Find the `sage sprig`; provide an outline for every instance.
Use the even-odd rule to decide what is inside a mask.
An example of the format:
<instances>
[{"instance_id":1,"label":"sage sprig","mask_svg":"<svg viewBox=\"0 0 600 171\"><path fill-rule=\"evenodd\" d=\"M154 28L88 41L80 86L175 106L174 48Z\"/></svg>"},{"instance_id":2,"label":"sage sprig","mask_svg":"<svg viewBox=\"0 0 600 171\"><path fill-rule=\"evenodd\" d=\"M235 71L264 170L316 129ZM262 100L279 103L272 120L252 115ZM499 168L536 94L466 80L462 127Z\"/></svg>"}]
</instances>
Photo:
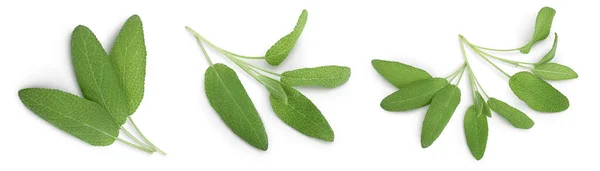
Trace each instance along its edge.
<instances>
[{"instance_id":1,"label":"sage sprig","mask_svg":"<svg viewBox=\"0 0 600 171\"><path fill-rule=\"evenodd\" d=\"M142 22L139 16L133 15L126 21L114 43L110 55L106 52L91 30L85 26L80 25L75 28L71 37L71 52L73 66L76 78L84 98L59 90L40 88L27 88L19 91L19 96L24 105L36 114L53 125L91 145L98 146L109 146L117 140L130 146L149 153L157 152L165 155L165 153L149 141L141 132L135 124L131 116L137 109L143 99L146 58L146 50ZM129 123L140 134L141 140L136 137L123 127L124 123ZM118 138L119 131L122 131L135 142L131 142Z\"/></svg>"},{"instance_id":2,"label":"sage sprig","mask_svg":"<svg viewBox=\"0 0 600 171\"><path fill-rule=\"evenodd\" d=\"M271 65L278 65L286 59L300 36L307 20L307 11L303 10L293 31L279 40L267 51L265 56L254 57L240 55L223 49L213 44L191 28L186 26L187 30L193 34L210 66L205 73L205 91L210 104L224 122L235 134L254 147L263 150L268 150L268 138L262 121L252 102L235 72L224 64L213 64L204 47L203 43L214 49L232 62L262 85L270 95L270 100L274 113L285 123L304 135L326 141L334 141L334 133L330 125L316 105L294 87L299 86L307 86L327 88L335 88L347 82L351 73L350 68L342 66L324 66L298 69L281 73L276 73L248 63L244 59L253 59L264 60ZM279 80L273 79L279 77Z\"/></svg>"},{"instance_id":3,"label":"sage sprig","mask_svg":"<svg viewBox=\"0 0 600 171\"><path fill-rule=\"evenodd\" d=\"M487 119L492 117L492 111L498 114L516 128L528 129L534 126L534 122L526 114L504 102L489 96L483 88L472 70L465 49L470 48L474 53L483 59L500 72L509 78L509 86L515 95L532 109L541 112L552 113L566 111L569 106L569 99L545 80L568 80L578 78L577 72L567 66L550 62L555 58L557 49L558 36L555 32L553 47L537 62L524 62L511 60L490 54L488 51L504 52L513 51L519 51L523 53L529 53L534 44L548 37L555 13L555 10L549 7L544 7L538 12L533 37L524 47L510 49L497 49L480 46L471 43L464 36L458 35L464 62L460 67L446 78L432 78L426 71L403 63L376 59L372 61L373 68L389 82L400 89L381 100L381 107L388 111L407 111L429 105L422 127L421 136L421 144L423 148L429 147L438 138L452 116L460 100L460 90L456 87L464 74L468 75L473 104L467 110L464 117L464 128L467 144L474 158L480 160L484 155L486 147L488 134L488 124ZM501 69L493 60L513 65L526 70L512 75Z\"/></svg>"}]
</instances>

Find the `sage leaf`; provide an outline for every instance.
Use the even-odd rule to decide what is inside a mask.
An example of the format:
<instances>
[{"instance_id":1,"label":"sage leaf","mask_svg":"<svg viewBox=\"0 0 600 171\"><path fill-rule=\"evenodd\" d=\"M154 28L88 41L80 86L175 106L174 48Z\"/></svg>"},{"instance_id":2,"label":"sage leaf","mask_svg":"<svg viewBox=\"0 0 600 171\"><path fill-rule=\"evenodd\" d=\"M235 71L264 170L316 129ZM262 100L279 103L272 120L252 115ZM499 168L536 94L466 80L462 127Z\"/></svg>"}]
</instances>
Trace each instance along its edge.
<instances>
[{"instance_id":1,"label":"sage leaf","mask_svg":"<svg viewBox=\"0 0 600 171\"><path fill-rule=\"evenodd\" d=\"M510 122L514 127L524 129L528 129L534 126L534 121L527 116L526 114L504 102L494 98L489 98L487 102L491 110L492 110Z\"/></svg>"},{"instance_id":2,"label":"sage leaf","mask_svg":"<svg viewBox=\"0 0 600 171\"><path fill-rule=\"evenodd\" d=\"M265 87L270 94L272 96L277 99L282 101L283 103L287 103L287 97L286 93L282 87L279 81L277 81L269 77L263 75L259 75L257 78L260 83Z\"/></svg>"},{"instance_id":3,"label":"sage leaf","mask_svg":"<svg viewBox=\"0 0 600 171\"><path fill-rule=\"evenodd\" d=\"M269 50L266 53L265 58L267 62L271 65L276 66L282 63L286 59L290 52L294 47L304 28L307 21L307 16L308 14L306 10L303 10L297 21L297 23L292 32L278 40L275 44L271 46Z\"/></svg>"},{"instance_id":4,"label":"sage leaf","mask_svg":"<svg viewBox=\"0 0 600 171\"><path fill-rule=\"evenodd\" d=\"M429 78L429 79L418 81L404 87L389 95L383 99L380 105L384 110L391 111L405 111L414 109L422 107L427 105L431 103L431 101L439 90L443 88L449 84L447 80L442 78Z\"/></svg>"},{"instance_id":5,"label":"sage leaf","mask_svg":"<svg viewBox=\"0 0 600 171\"><path fill-rule=\"evenodd\" d=\"M554 63L543 63L545 64L536 65L532 71L535 75L543 79L548 80L566 80L578 78L578 74L572 69L566 66L560 64Z\"/></svg>"},{"instance_id":6,"label":"sage leaf","mask_svg":"<svg viewBox=\"0 0 600 171\"><path fill-rule=\"evenodd\" d=\"M555 56L557 47L558 37L558 36L555 32L555 36L553 45L550 51L539 61L534 65L539 65L544 64L550 62Z\"/></svg>"},{"instance_id":7,"label":"sage leaf","mask_svg":"<svg viewBox=\"0 0 600 171\"><path fill-rule=\"evenodd\" d=\"M51 89L33 88L19 90L19 96L24 105L37 115L48 122L60 129L91 145L98 146L107 146L112 144L118 136L120 127L116 124L108 110L98 104L66 92Z\"/></svg>"},{"instance_id":8,"label":"sage leaf","mask_svg":"<svg viewBox=\"0 0 600 171\"><path fill-rule=\"evenodd\" d=\"M126 21L121 29L119 34L116 39L111 50L109 57L112 63L113 64L119 80L122 85L127 102L128 108L127 115L132 115L137 109L143 99L144 91L144 85L146 70L146 49L142 21L138 15L133 15Z\"/></svg>"},{"instance_id":9,"label":"sage leaf","mask_svg":"<svg viewBox=\"0 0 600 171\"><path fill-rule=\"evenodd\" d=\"M475 91L474 94L473 98L475 110L477 115L481 115L483 110L485 101L484 100L480 93L477 91Z\"/></svg>"},{"instance_id":10,"label":"sage leaf","mask_svg":"<svg viewBox=\"0 0 600 171\"><path fill-rule=\"evenodd\" d=\"M77 81L84 97L89 100L97 103L109 110L116 123L120 125L124 124L128 115L128 108L125 95L117 74L108 56L100 43L90 29L81 25L75 28L72 34L71 41L71 49L72 61Z\"/></svg>"},{"instance_id":11,"label":"sage leaf","mask_svg":"<svg viewBox=\"0 0 600 171\"><path fill-rule=\"evenodd\" d=\"M251 145L262 150L267 150L268 146L268 141L266 132L260 117L247 93L236 74L232 69L223 64L213 64L205 71L205 89L206 95L211 106L215 110L226 125L238 136Z\"/></svg>"},{"instance_id":12,"label":"sage leaf","mask_svg":"<svg viewBox=\"0 0 600 171\"><path fill-rule=\"evenodd\" d=\"M351 74L350 68L342 66L319 66L321 67L310 68L306 68L298 69L290 71L283 72L281 75L281 82L287 85L292 86L314 86L328 88L334 88L339 86L343 84L348 81Z\"/></svg>"},{"instance_id":13,"label":"sage leaf","mask_svg":"<svg viewBox=\"0 0 600 171\"><path fill-rule=\"evenodd\" d=\"M414 82L426 79L431 78L431 75L427 72L421 69L408 65L398 62L382 60L374 59L376 60L372 60L372 64L378 73L382 76L389 82L398 88L402 88Z\"/></svg>"},{"instance_id":14,"label":"sage leaf","mask_svg":"<svg viewBox=\"0 0 600 171\"><path fill-rule=\"evenodd\" d=\"M491 111L485 100L482 96L480 92L478 91L477 90L475 94L477 99L476 102L475 107L476 105L476 113L477 111L479 115L484 115L491 118ZM478 110L481 109L481 111ZM480 109L477 109L478 108Z\"/></svg>"},{"instance_id":15,"label":"sage leaf","mask_svg":"<svg viewBox=\"0 0 600 171\"><path fill-rule=\"evenodd\" d=\"M287 85L281 84L286 93L288 98L287 104L273 96L270 97L271 106L278 117L285 123L299 132L307 136L327 141L334 141L334 133L329 124L321 112L310 100L297 90Z\"/></svg>"},{"instance_id":16,"label":"sage leaf","mask_svg":"<svg viewBox=\"0 0 600 171\"><path fill-rule=\"evenodd\" d=\"M556 12L553 8L549 7L543 7L538 13L536 20L533 37L532 38L529 43L519 49L521 53L525 54L529 53L533 45L538 42L547 38L550 32L550 31L554 16L555 16Z\"/></svg>"},{"instance_id":17,"label":"sage leaf","mask_svg":"<svg viewBox=\"0 0 600 171\"><path fill-rule=\"evenodd\" d=\"M487 116L478 114L475 106L470 106L467 111L464 117L464 128L467 144L470 150L472 155L479 161L484 155L486 147L488 136L488 129Z\"/></svg>"},{"instance_id":18,"label":"sage leaf","mask_svg":"<svg viewBox=\"0 0 600 171\"><path fill-rule=\"evenodd\" d=\"M525 71L514 74L509 81L509 85L515 95L533 109L540 112L560 112L566 110L569 106L569 100L562 93L557 90L551 85L543 80L528 72Z\"/></svg>"},{"instance_id":19,"label":"sage leaf","mask_svg":"<svg viewBox=\"0 0 600 171\"><path fill-rule=\"evenodd\" d=\"M425 148L429 147L440 135L443 130L449 121L457 107L460 102L461 94L460 90L457 86L453 85L448 85L443 88L433 97L432 101L423 121L422 129L421 134L421 146Z\"/></svg>"}]
</instances>

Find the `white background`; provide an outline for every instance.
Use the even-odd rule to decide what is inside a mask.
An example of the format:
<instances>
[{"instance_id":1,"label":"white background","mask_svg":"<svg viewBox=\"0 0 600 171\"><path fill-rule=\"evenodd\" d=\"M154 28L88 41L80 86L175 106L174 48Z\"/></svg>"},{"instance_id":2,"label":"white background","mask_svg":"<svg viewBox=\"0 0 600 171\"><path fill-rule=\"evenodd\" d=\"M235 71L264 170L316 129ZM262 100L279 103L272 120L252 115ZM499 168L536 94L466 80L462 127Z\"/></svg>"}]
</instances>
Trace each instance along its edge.
<instances>
[{"instance_id":1,"label":"white background","mask_svg":"<svg viewBox=\"0 0 600 171\"><path fill-rule=\"evenodd\" d=\"M444 1L284 1L277 0L229 1L121 1L32 1L22 0L0 2L0 170L284 170L566 170L597 170L600 150L597 77L598 70L599 24L600 11L595 1L543 1L539 0L467 1L462 0ZM553 6L557 11L552 30L560 35L556 62L570 66L579 73L579 79L551 83L570 99L570 108L565 112L550 114L536 113L515 97L508 87L507 78L470 52L469 58L477 75L488 94L503 100L526 112L537 124L530 130L517 130L496 114L489 121L489 138L484 158L478 162L471 156L464 137L462 116L471 101L466 79L462 80L463 101L442 134L432 146L426 149L420 147L420 129L426 108L398 113L384 111L378 106L381 100L396 89L379 76L369 63L373 59L396 60L425 69L435 76L446 77L463 62L458 43L458 34L462 34L474 44L500 48L514 48L527 42L531 36L536 15L543 6ZM124 21L132 14L139 14L144 23L148 55L145 96L143 102L133 117L146 135L158 146L167 152L167 156L147 154L117 142L109 147L93 147L55 128L25 108L17 97L18 90L29 87L55 88L80 95L71 66L69 44L71 30L80 24L90 27L108 50ZM265 152L254 149L234 135L223 123L207 102L203 87L204 71L208 65L192 35L184 29L187 24L217 45L234 52L252 56L263 55L272 44L292 29L302 9L309 10L308 23L293 52L281 66L267 68L280 72L296 68L326 65L344 65L352 68L352 76L347 84L334 89L300 88L321 110L335 131L335 142L327 143L306 137L281 122L272 111L266 90L221 55L211 53L213 60L235 68L261 116L269 136L269 149ZM553 35L527 55L516 53L497 54L521 61L536 61L551 47ZM511 74L520 70L510 65L499 65ZM253 61L258 65L268 67L264 61Z\"/></svg>"}]
</instances>

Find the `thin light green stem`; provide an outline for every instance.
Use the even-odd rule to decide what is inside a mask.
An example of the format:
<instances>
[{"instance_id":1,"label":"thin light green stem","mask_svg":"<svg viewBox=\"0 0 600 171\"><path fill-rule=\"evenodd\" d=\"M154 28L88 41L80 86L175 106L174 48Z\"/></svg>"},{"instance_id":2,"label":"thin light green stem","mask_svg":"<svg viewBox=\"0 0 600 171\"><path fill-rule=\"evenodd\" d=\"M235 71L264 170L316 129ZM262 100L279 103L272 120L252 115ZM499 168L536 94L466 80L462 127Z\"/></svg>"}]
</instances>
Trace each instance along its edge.
<instances>
[{"instance_id":1,"label":"thin light green stem","mask_svg":"<svg viewBox=\"0 0 600 171\"><path fill-rule=\"evenodd\" d=\"M121 130L129 137L141 146L149 149L152 149L152 147L148 146L144 143L138 139L126 129L122 126L120 126Z\"/></svg>"},{"instance_id":2,"label":"thin light green stem","mask_svg":"<svg viewBox=\"0 0 600 171\"><path fill-rule=\"evenodd\" d=\"M464 64L462 65L458 68L450 75L446 77L446 79L453 78L450 80L453 80L456 76L466 65L467 64Z\"/></svg>"},{"instance_id":3,"label":"thin light green stem","mask_svg":"<svg viewBox=\"0 0 600 171\"><path fill-rule=\"evenodd\" d=\"M482 86L479 82L476 76L474 74L473 77L476 83L479 88L484 94L486 97L487 98L489 98L488 94L486 93Z\"/></svg>"},{"instance_id":4,"label":"thin light green stem","mask_svg":"<svg viewBox=\"0 0 600 171\"><path fill-rule=\"evenodd\" d=\"M141 150L148 153L152 154L154 151L150 149L145 148L138 145L134 144L122 139L118 138L116 138L116 140L130 146L135 148L139 150Z\"/></svg>"},{"instance_id":5,"label":"thin light green stem","mask_svg":"<svg viewBox=\"0 0 600 171\"><path fill-rule=\"evenodd\" d=\"M510 78L510 75L503 70L494 63L491 61L484 55L480 53L479 52L479 51L474 50L474 52L480 56L494 67L499 71L505 75L506 76ZM465 51L464 50L464 46L462 42L465 42L466 44L470 44L462 35L460 36L461 40L461 44L463 55L466 54ZM466 59L466 55L465 56L465 61Z\"/></svg>"},{"instance_id":6,"label":"thin light green stem","mask_svg":"<svg viewBox=\"0 0 600 171\"><path fill-rule=\"evenodd\" d=\"M457 81L456 85L460 85L459 84L463 76L466 69L466 67L464 67L460 73L460 74Z\"/></svg>"},{"instance_id":7,"label":"thin light green stem","mask_svg":"<svg viewBox=\"0 0 600 171\"><path fill-rule=\"evenodd\" d=\"M201 42L205 39L202 37L196 32L189 27L186 26L186 29L192 33L196 39L199 45L200 46L205 57L211 66L213 65L213 63L210 58L206 51L206 50ZM206 40L207 44L211 45L211 43L207 41ZM216 47L213 48L217 49Z\"/></svg>"},{"instance_id":8,"label":"thin light green stem","mask_svg":"<svg viewBox=\"0 0 600 171\"><path fill-rule=\"evenodd\" d=\"M185 28L189 31L198 39L199 39L218 51L225 54L229 54L239 58L252 59L265 59L265 57L263 56L246 56L237 54L223 49L217 46L202 36L191 28L187 26Z\"/></svg>"},{"instance_id":9,"label":"thin light green stem","mask_svg":"<svg viewBox=\"0 0 600 171\"><path fill-rule=\"evenodd\" d=\"M495 56L485 52L473 46L471 46L474 50L487 56L498 60L507 63L515 65L523 64L527 64L532 65L536 63L534 63L518 61L511 60Z\"/></svg>"},{"instance_id":10,"label":"thin light green stem","mask_svg":"<svg viewBox=\"0 0 600 171\"><path fill-rule=\"evenodd\" d=\"M521 48L505 49L497 49L484 47L475 45L474 46L480 49L482 49L501 52L516 51L521 49Z\"/></svg>"},{"instance_id":11,"label":"thin light green stem","mask_svg":"<svg viewBox=\"0 0 600 171\"><path fill-rule=\"evenodd\" d=\"M141 137L143 141L145 141L148 145L159 153L163 155L166 155L166 153L162 150L157 147L145 137L145 136L140 130L135 123L131 117L129 115L128 119L132 125L134 129L138 132Z\"/></svg>"}]
</instances>

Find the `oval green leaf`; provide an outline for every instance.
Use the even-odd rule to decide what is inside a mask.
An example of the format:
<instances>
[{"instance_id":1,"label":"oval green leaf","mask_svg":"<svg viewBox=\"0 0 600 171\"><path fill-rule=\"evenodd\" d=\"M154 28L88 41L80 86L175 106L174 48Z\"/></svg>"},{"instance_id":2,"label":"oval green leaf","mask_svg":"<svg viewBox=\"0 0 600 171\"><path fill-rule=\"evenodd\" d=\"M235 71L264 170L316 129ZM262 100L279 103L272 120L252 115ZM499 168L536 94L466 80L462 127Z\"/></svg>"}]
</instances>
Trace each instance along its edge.
<instances>
[{"instance_id":1,"label":"oval green leaf","mask_svg":"<svg viewBox=\"0 0 600 171\"><path fill-rule=\"evenodd\" d=\"M121 29L119 34L116 39L111 50L109 57L116 70L119 79L124 91L128 106L128 114L130 115L135 112L143 99L144 91L144 85L146 70L146 49L142 21L138 15L133 15L126 21Z\"/></svg>"},{"instance_id":2,"label":"oval green leaf","mask_svg":"<svg viewBox=\"0 0 600 171\"><path fill-rule=\"evenodd\" d=\"M283 103L287 103L287 97L286 93L282 87L279 81L277 81L269 77L261 75L260 74L257 78L257 79L267 90L270 94L270 95L279 100L283 102Z\"/></svg>"},{"instance_id":3,"label":"oval green leaf","mask_svg":"<svg viewBox=\"0 0 600 171\"><path fill-rule=\"evenodd\" d=\"M372 64L378 73L382 76L389 82L398 88L402 88L414 82L426 79L431 78L430 74L424 70L408 65L398 62L382 60L374 59L376 60L372 60Z\"/></svg>"},{"instance_id":4,"label":"oval green leaf","mask_svg":"<svg viewBox=\"0 0 600 171\"><path fill-rule=\"evenodd\" d=\"M560 92L554 88L554 87L543 80L528 72L523 71L516 74L511 77L509 81L509 85L515 95L533 109L540 112L560 112L566 110L569 106L569 100Z\"/></svg>"},{"instance_id":5,"label":"oval green leaf","mask_svg":"<svg viewBox=\"0 0 600 171\"><path fill-rule=\"evenodd\" d=\"M529 53L533 45L538 42L547 38L550 32L550 31L554 16L555 16L556 12L553 8L549 7L543 7L538 13L536 20L533 37L532 37L531 41L524 46L519 49L521 53L525 54Z\"/></svg>"},{"instance_id":6,"label":"oval green leaf","mask_svg":"<svg viewBox=\"0 0 600 171\"><path fill-rule=\"evenodd\" d=\"M452 116L457 107L460 102L461 94L460 90L457 86L453 85L448 85L440 90L433 98L430 105L423 122L421 134L421 146L425 148L429 147L440 135Z\"/></svg>"},{"instance_id":7,"label":"oval green leaf","mask_svg":"<svg viewBox=\"0 0 600 171\"><path fill-rule=\"evenodd\" d=\"M282 63L286 59L290 52L294 47L304 28L307 21L307 11L303 10L301 14L293 31L279 40L273 45L271 47L266 53L265 58L267 62L271 65L276 66Z\"/></svg>"},{"instance_id":8,"label":"oval green leaf","mask_svg":"<svg viewBox=\"0 0 600 171\"><path fill-rule=\"evenodd\" d=\"M98 146L107 146L112 144L118 136L120 127L116 124L111 115L105 108L96 103L68 93L57 90L37 88L29 88L18 91L19 96L23 104L38 116L60 129L91 145Z\"/></svg>"},{"instance_id":9,"label":"oval green leaf","mask_svg":"<svg viewBox=\"0 0 600 171\"><path fill-rule=\"evenodd\" d=\"M488 136L488 125L486 116L478 114L475 106L470 106L467 111L464 117L464 128L467 144L470 150L472 155L479 161L484 155L486 147Z\"/></svg>"},{"instance_id":10,"label":"oval green leaf","mask_svg":"<svg viewBox=\"0 0 600 171\"><path fill-rule=\"evenodd\" d=\"M282 83L282 86L286 92L288 99L288 103L284 103L283 101L279 100L273 96L270 97L270 101L273 109L277 116L285 123L299 132L307 136L327 141L334 141L334 133L329 124L321 112L310 100L297 90Z\"/></svg>"},{"instance_id":11,"label":"oval green leaf","mask_svg":"<svg viewBox=\"0 0 600 171\"><path fill-rule=\"evenodd\" d=\"M341 85L347 82L351 74L350 68L342 66L319 66L321 67L309 68L305 68L288 71L282 73L281 78L281 82L287 85L292 86L313 86L329 88L333 88Z\"/></svg>"},{"instance_id":12,"label":"oval green leaf","mask_svg":"<svg viewBox=\"0 0 600 171\"><path fill-rule=\"evenodd\" d=\"M406 86L389 95L383 99L380 105L384 110L391 111L405 111L414 109L422 107L428 105L439 90L443 88L449 84L447 80L442 78L429 78L431 79L422 80Z\"/></svg>"},{"instance_id":13,"label":"oval green leaf","mask_svg":"<svg viewBox=\"0 0 600 171\"><path fill-rule=\"evenodd\" d=\"M566 80L578 78L578 74L572 69L566 66L560 64L554 63L543 63L545 64L536 65L532 71L535 75L543 79L548 80Z\"/></svg>"},{"instance_id":14,"label":"oval green leaf","mask_svg":"<svg viewBox=\"0 0 600 171\"><path fill-rule=\"evenodd\" d=\"M544 64L549 62L555 57L557 46L558 36L555 32L555 36L553 45L550 51L539 61L534 65L537 65Z\"/></svg>"},{"instance_id":15,"label":"oval green leaf","mask_svg":"<svg viewBox=\"0 0 600 171\"><path fill-rule=\"evenodd\" d=\"M487 102L491 110L492 110L510 122L514 127L524 129L528 129L534 126L534 121L527 116L526 114L504 102L494 98L489 98Z\"/></svg>"},{"instance_id":16,"label":"oval green leaf","mask_svg":"<svg viewBox=\"0 0 600 171\"><path fill-rule=\"evenodd\" d=\"M109 110L112 116L119 125L124 124L128 115L128 108L126 98L117 74L106 52L91 30L84 26L80 25L75 28L72 34L71 41L71 49L72 61L77 81L84 97L89 100L97 103Z\"/></svg>"},{"instance_id":17,"label":"oval green leaf","mask_svg":"<svg viewBox=\"0 0 600 171\"><path fill-rule=\"evenodd\" d=\"M206 95L211 106L215 110L226 125L237 135L252 146L262 150L267 150L268 146L268 140L266 132L260 117L247 93L236 74L232 69L223 64L214 64L207 69L205 73L205 89Z\"/></svg>"}]
</instances>

